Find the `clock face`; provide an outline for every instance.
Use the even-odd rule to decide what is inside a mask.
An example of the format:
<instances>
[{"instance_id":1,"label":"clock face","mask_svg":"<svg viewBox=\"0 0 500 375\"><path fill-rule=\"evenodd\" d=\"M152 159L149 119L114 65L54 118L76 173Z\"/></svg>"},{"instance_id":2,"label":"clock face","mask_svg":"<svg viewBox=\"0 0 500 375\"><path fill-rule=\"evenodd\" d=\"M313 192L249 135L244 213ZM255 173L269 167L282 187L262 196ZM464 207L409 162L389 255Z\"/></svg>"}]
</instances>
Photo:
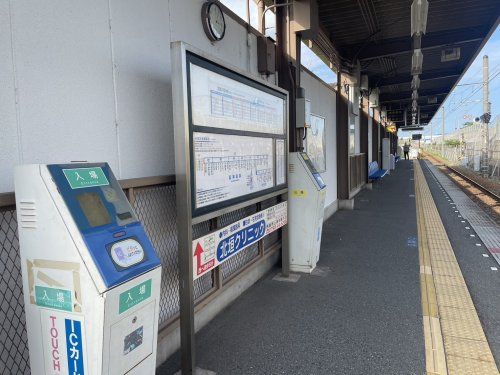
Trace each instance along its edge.
<instances>
[{"instance_id":1,"label":"clock face","mask_svg":"<svg viewBox=\"0 0 500 375\"><path fill-rule=\"evenodd\" d=\"M210 3L208 10L208 20L210 31L213 36L215 40L221 40L224 35L226 26L224 16L222 11L218 5L214 3Z\"/></svg>"}]
</instances>

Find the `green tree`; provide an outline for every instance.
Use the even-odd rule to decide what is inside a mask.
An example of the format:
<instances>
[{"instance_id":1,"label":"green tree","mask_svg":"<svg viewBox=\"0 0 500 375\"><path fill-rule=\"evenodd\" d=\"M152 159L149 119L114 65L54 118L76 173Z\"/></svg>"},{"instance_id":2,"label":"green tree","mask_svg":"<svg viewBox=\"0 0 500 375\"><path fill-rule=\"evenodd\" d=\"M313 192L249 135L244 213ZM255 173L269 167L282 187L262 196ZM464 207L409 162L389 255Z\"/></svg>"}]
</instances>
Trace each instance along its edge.
<instances>
[{"instance_id":1,"label":"green tree","mask_svg":"<svg viewBox=\"0 0 500 375\"><path fill-rule=\"evenodd\" d=\"M449 140L445 140L445 145L451 147L456 147L460 145L461 144L460 140L454 139L447 139Z\"/></svg>"}]
</instances>

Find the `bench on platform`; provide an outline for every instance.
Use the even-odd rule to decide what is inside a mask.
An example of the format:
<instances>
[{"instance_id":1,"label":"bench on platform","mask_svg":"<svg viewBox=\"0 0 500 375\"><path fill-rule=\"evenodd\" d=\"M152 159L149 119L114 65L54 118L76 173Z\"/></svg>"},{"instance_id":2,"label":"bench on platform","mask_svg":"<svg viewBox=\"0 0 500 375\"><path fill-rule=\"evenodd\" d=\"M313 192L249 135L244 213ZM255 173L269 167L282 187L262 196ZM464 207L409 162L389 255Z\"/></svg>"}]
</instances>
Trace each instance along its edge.
<instances>
[{"instance_id":1,"label":"bench on platform","mask_svg":"<svg viewBox=\"0 0 500 375\"><path fill-rule=\"evenodd\" d=\"M370 181L374 181L378 180L382 178L387 174L387 170L381 169L380 169L377 161L374 161L368 164L368 177Z\"/></svg>"}]
</instances>

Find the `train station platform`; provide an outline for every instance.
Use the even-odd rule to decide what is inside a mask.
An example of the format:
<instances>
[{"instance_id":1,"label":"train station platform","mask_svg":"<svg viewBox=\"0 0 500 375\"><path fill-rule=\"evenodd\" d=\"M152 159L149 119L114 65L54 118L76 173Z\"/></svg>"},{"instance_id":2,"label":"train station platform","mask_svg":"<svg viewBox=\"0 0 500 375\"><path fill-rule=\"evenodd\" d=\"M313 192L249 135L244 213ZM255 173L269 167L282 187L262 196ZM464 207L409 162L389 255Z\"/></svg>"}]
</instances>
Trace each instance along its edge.
<instances>
[{"instance_id":1,"label":"train station platform","mask_svg":"<svg viewBox=\"0 0 500 375\"><path fill-rule=\"evenodd\" d=\"M199 367L220 374L453 374L498 374L493 354L500 360L498 312L500 303L495 293L500 287L499 273L493 272L494 258L481 256L485 249L479 238L470 236L473 232L456 212L439 180L439 171L423 161L402 161L397 164L397 169L373 186L373 190L364 190L357 196L354 210L339 211L324 224L320 261L316 270L310 275L301 275L296 283L274 280L280 269L275 269L246 292L197 334L197 362ZM174 374L180 367L180 354L176 353L158 369L158 374Z\"/></svg>"}]
</instances>

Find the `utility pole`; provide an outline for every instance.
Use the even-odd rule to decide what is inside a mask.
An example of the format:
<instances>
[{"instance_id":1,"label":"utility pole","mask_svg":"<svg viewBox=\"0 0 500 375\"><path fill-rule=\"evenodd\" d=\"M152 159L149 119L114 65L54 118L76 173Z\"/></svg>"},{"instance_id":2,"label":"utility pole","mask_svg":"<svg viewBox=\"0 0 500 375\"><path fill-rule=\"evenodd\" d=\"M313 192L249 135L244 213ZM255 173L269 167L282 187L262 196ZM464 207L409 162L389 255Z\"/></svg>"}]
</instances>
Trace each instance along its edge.
<instances>
[{"instance_id":1,"label":"utility pole","mask_svg":"<svg viewBox=\"0 0 500 375\"><path fill-rule=\"evenodd\" d=\"M431 121L430 126L430 137L431 147L433 143L433 124Z\"/></svg>"},{"instance_id":2,"label":"utility pole","mask_svg":"<svg viewBox=\"0 0 500 375\"><path fill-rule=\"evenodd\" d=\"M441 149L441 155L444 159L444 143L445 125L445 110L444 105L443 103L442 110L442 132Z\"/></svg>"},{"instance_id":3,"label":"utility pole","mask_svg":"<svg viewBox=\"0 0 500 375\"><path fill-rule=\"evenodd\" d=\"M489 128L490 113L489 92L489 60L487 55L483 55L483 115L481 116L482 122L482 141L481 164L481 172L484 177L489 177Z\"/></svg>"},{"instance_id":4,"label":"utility pole","mask_svg":"<svg viewBox=\"0 0 500 375\"><path fill-rule=\"evenodd\" d=\"M264 0L260 0L262 1L258 1L257 6L258 4L258 23L259 21L258 28L259 32L261 32L265 37L266 33L266 28L265 21L265 17L263 16L265 11L265 5ZM248 1L247 4L249 3L249 0L246 1Z\"/></svg>"}]
</instances>

